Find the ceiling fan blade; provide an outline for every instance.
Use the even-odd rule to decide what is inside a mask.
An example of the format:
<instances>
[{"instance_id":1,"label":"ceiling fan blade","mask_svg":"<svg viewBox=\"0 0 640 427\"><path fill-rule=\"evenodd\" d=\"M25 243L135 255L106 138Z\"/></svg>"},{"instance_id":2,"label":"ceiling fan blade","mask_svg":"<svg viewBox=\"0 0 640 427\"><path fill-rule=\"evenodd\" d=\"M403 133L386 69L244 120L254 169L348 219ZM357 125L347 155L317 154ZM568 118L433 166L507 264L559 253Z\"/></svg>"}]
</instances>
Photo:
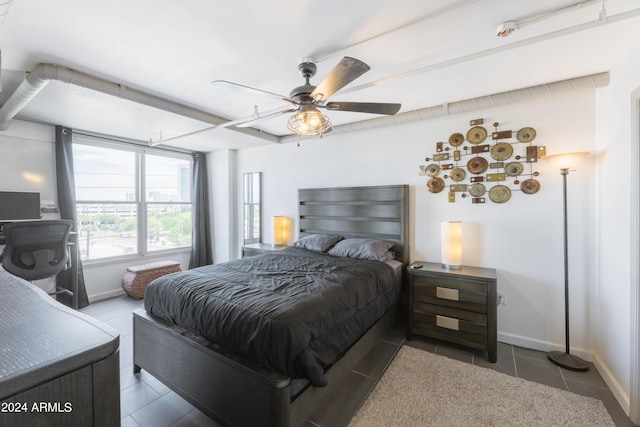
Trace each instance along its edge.
<instances>
[{"instance_id":1,"label":"ceiling fan blade","mask_svg":"<svg viewBox=\"0 0 640 427\"><path fill-rule=\"evenodd\" d=\"M250 127L264 120L270 119L276 116L296 111L298 107L282 107L277 109L271 110L261 114L259 117L250 117L243 121L241 118L239 121L240 123L234 126L239 127L243 128L246 127Z\"/></svg>"},{"instance_id":2,"label":"ceiling fan blade","mask_svg":"<svg viewBox=\"0 0 640 427\"><path fill-rule=\"evenodd\" d=\"M394 103L378 103L356 102L341 102L338 101L334 102L330 102L323 106L325 108L329 110L347 111L354 112L373 113L377 114L394 115L400 110L402 104Z\"/></svg>"},{"instance_id":3,"label":"ceiling fan blade","mask_svg":"<svg viewBox=\"0 0 640 427\"><path fill-rule=\"evenodd\" d=\"M370 70L369 66L363 62L357 59L349 57L344 57L316 88L311 92L311 97L319 103L326 101L329 97L348 84L363 74Z\"/></svg>"}]
</instances>

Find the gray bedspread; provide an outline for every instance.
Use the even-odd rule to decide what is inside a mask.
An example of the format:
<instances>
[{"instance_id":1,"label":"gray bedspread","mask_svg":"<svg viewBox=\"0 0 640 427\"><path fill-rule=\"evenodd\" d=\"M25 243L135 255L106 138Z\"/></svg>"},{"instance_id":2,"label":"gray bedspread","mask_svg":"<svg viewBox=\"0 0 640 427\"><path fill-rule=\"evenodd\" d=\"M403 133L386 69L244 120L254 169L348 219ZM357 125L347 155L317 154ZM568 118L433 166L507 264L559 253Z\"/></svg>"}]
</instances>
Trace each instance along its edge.
<instances>
[{"instance_id":1,"label":"gray bedspread","mask_svg":"<svg viewBox=\"0 0 640 427\"><path fill-rule=\"evenodd\" d=\"M203 336L225 348L294 378L306 378L316 386L326 385L325 370L378 319L386 312L397 299L400 289L391 267L381 262L340 258L292 247L277 252L170 274L155 280L147 288L144 300L146 310L151 314Z\"/></svg>"}]
</instances>

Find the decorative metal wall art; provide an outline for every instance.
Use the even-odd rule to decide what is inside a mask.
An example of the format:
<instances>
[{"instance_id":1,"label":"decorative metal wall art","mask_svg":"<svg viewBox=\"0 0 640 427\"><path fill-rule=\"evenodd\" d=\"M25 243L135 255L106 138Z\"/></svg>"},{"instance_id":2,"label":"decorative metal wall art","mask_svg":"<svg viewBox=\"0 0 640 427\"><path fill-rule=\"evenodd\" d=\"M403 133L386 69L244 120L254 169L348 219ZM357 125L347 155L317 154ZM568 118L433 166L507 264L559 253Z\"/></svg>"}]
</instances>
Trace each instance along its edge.
<instances>
[{"instance_id":1,"label":"decorative metal wall art","mask_svg":"<svg viewBox=\"0 0 640 427\"><path fill-rule=\"evenodd\" d=\"M528 195L536 194L540 188L540 182L535 178L540 174L533 169L539 158L546 156L546 147L532 144L537 135L533 127L524 127L515 132L511 130L498 130L499 122L493 123L494 130L490 135L484 125L484 119L470 120L470 129L465 133L454 133L445 141L436 142L436 150L432 156L425 159L427 164L419 166L419 175L429 177L426 184L428 191L432 193L439 193L448 187L448 202L456 202L458 194L461 198L470 197L473 204L484 204L487 196L492 202L500 204L509 201L513 192L518 191ZM485 143L490 136L490 142Z\"/></svg>"}]
</instances>

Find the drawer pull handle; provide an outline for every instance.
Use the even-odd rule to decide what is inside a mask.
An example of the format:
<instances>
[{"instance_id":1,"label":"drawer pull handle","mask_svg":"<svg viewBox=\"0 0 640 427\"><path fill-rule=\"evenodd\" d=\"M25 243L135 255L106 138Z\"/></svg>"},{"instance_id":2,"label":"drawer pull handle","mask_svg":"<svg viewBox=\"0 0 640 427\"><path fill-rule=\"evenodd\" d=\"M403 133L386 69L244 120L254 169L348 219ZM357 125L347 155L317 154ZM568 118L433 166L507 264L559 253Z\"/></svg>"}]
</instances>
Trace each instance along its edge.
<instances>
[{"instance_id":1,"label":"drawer pull handle","mask_svg":"<svg viewBox=\"0 0 640 427\"><path fill-rule=\"evenodd\" d=\"M460 290L441 287L436 287L436 297L441 299L445 299L455 301L459 301L459 291Z\"/></svg>"},{"instance_id":2,"label":"drawer pull handle","mask_svg":"<svg viewBox=\"0 0 640 427\"><path fill-rule=\"evenodd\" d=\"M449 329L458 331L459 329L459 320L454 318L447 317L438 315L436 315L436 326L441 327Z\"/></svg>"}]
</instances>

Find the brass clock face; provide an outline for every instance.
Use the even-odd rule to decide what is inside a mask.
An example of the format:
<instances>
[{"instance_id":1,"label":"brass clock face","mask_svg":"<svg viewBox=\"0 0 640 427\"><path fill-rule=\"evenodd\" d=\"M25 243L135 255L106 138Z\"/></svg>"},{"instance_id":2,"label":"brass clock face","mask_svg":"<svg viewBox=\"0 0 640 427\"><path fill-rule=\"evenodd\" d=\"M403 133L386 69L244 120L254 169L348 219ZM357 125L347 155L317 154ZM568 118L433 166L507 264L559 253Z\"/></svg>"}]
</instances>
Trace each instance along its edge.
<instances>
[{"instance_id":1,"label":"brass clock face","mask_svg":"<svg viewBox=\"0 0 640 427\"><path fill-rule=\"evenodd\" d=\"M489 198L495 203L505 203L510 199L511 195L511 190L507 187L503 185L496 185L489 190Z\"/></svg>"},{"instance_id":2,"label":"brass clock face","mask_svg":"<svg viewBox=\"0 0 640 427\"><path fill-rule=\"evenodd\" d=\"M470 159L467 164L467 168L470 173L477 174L481 174L485 172L488 168L488 162L485 158L481 157L475 157Z\"/></svg>"},{"instance_id":3,"label":"brass clock face","mask_svg":"<svg viewBox=\"0 0 640 427\"><path fill-rule=\"evenodd\" d=\"M520 185L521 191L526 194L534 194L538 192L540 188L540 182L535 179L531 178L531 179L524 180Z\"/></svg>"},{"instance_id":4,"label":"brass clock face","mask_svg":"<svg viewBox=\"0 0 640 427\"><path fill-rule=\"evenodd\" d=\"M536 136L536 132L534 128L530 127L526 127L521 129L517 132L516 137L520 142L531 142Z\"/></svg>"},{"instance_id":5,"label":"brass clock face","mask_svg":"<svg viewBox=\"0 0 640 427\"><path fill-rule=\"evenodd\" d=\"M427 183L427 187L430 193L439 193L444 189L445 185L443 178L435 177L430 179Z\"/></svg>"},{"instance_id":6,"label":"brass clock face","mask_svg":"<svg viewBox=\"0 0 640 427\"><path fill-rule=\"evenodd\" d=\"M487 137L487 132L485 128L481 126L475 126L468 131L466 137L467 141L472 144L478 144L483 142Z\"/></svg>"},{"instance_id":7,"label":"brass clock face","mask_svg":"<svg viewBox=\"0 0 640 427\"><path fill-rule=\"evenodd\" d=\"M490 152L493 159L501 161L510 158L513 153L513 147L508 143L502 142L496 144L492 147Z\"/></svg>"}]
</instances>

